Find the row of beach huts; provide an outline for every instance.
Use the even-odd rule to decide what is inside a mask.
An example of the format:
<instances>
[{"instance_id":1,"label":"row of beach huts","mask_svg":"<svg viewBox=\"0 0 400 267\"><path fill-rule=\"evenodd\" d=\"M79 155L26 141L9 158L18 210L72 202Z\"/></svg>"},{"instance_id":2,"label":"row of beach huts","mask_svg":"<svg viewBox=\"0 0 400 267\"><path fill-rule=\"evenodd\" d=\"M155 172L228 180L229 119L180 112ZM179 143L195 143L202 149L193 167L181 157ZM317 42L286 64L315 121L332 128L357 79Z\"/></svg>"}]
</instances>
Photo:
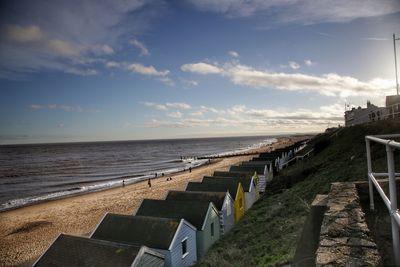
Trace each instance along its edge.
<instances>
[{"instance_id":1,"label":"row of beach huts","mask_svg":"<svg viewBox=\"0 0 400 267\"><path fill-rule=\"evenodd\" d=\"M249 161L243 162L239 165L230 167L229 171L217 171L211 176L204 176L201 182L189 182L185 191L169 191L165 200L144 199L138 209L131 215L126 215L106 213L99 223L92 232L89 238L60 234L33 266L145 266L158 267L193 266L220 237L228 233L265 191L268 183L280 169L295 158L296 152L304 147L305 141L299 141L292 145L269 152L263 153Z\"/></svg>"}]
</instances>

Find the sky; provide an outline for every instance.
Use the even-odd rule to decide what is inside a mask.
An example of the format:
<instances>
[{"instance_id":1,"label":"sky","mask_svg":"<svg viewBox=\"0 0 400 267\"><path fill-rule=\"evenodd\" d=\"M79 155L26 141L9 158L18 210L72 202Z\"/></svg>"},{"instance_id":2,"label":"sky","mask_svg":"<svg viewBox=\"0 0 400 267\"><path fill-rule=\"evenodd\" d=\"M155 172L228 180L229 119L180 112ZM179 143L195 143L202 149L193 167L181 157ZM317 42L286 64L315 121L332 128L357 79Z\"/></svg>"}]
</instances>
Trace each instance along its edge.
<instances>
[{"instance_id":1,"label":"sky","mask_svg":"<svg viewBox=\"0 0 400 267\"><path fill-rule=\"evenodd\" d=\"M184 0L180 1L148 0L84 0L80 1L42 0L29 1L15 0L0 2L0 144L156 139L278 134L320 132L343 123L345 106L365 106L367 100L384 107L385 97L396 93L392 33L400 35L400 0Z\"/></svg>"}]
</instances>

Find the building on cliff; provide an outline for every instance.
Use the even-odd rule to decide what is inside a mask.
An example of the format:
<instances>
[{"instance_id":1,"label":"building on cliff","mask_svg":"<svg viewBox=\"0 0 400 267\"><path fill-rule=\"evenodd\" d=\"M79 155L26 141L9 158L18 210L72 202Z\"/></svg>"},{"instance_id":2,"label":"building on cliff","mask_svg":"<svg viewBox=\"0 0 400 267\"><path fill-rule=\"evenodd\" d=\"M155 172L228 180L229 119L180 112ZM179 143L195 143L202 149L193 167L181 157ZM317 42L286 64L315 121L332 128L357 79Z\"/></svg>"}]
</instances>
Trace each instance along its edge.
<instances>
[{"instance_id":1,"label":"building on cliff","mask_svg":"<svg viewBox=\"0 0 400 267\"><path fill-rule=\"evenodd\" d=\"M345 127L381 120L388 119L400 119L400 95L392 95L390 96L386 96L386 107L379 107L373 104L369 101L367 101L367 107L363 108L359 106L358 108L353 108L350 110L346 110L344 115L345 121Z\"/></svg>"}]
</instances>

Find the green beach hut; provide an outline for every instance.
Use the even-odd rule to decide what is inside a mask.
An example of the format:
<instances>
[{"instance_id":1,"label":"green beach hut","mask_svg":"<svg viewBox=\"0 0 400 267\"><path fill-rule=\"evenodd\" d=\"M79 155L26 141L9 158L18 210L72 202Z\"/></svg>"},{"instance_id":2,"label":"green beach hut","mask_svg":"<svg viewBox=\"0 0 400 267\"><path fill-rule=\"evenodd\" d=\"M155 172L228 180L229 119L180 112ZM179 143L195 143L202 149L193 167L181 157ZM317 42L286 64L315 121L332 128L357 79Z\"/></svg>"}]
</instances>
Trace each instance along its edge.
<instances>
[{"instance_id":1,"label":"green beach hut","mask_svg":"<svg viewBox=\"0 0 400 267\"><path fill-rule=\"evenodd\" d=\"M245 210L245 197L243 188L241 184L236 181L231 180L213 179L213 180L201 182L189 182L186 188L186 191L195 191L218 192L228 192L234 200L234 208L235 224L243 217Z\"/></svg>"},{"instance_id":2,"label":"green beach hut","mask_svg":"<svg viewBox=\"0 0 400 267\"><path fill-rule=\"evenodd\" d=\"M228 192L207 192L197 191L199 192L191 191L169 191L166 197L166 200L191 201L212 202L218 210L219 212L221 228L221 235L228 233L235 223L234 216L234 208L233 203L234 201L231 196Z\"/></svg>"},{"instance_id":3,"label":"green beach hut","mask_svg":"<svg viewBox=\"0 0 400 267\"><path fill-rule=\"evenodd\" d=\"M141 204L136 213L136 216L149 216L166 218L183 219L187 220L190 223L197 228L196 236L197 246L197 255L199 259L204 255L214 242L220 238L220 223L218 210L212 202L190 201L160 200L144 199Z\"/></svg>"}]
</instances>

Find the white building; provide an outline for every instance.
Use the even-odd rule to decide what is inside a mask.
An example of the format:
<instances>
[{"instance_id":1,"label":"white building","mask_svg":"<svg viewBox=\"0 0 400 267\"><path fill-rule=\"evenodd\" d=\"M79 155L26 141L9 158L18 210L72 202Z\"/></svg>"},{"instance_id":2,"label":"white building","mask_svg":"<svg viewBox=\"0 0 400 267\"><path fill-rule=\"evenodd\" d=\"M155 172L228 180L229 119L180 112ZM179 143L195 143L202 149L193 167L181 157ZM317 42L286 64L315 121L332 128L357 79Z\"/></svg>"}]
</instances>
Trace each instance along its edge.
<instances>
[{"instance_id":1,"label":"white building","mask_svg":"<svg viewBox=\"0 0 400 267\"><path fill-rule=\"evenodd\" d=\"M364 123L372 122L374 121L386 119L388 115L388 111L386 107L379 107L372 104L368 100L366 108L357 107L359 108L352 108L351 110L345 111L345 126L351 126Z\"/></svg>"},{"instance_id":2,"label":"white building","mask_svg":"<svg viewBox=\"0 0 400 267\"><path fill-rule=\"evenodd\" d=\"M400 118L400 95L392 95L390 96L386 96L386 105L388 116L388 118Z\"/></svg>"}]
</instances>

